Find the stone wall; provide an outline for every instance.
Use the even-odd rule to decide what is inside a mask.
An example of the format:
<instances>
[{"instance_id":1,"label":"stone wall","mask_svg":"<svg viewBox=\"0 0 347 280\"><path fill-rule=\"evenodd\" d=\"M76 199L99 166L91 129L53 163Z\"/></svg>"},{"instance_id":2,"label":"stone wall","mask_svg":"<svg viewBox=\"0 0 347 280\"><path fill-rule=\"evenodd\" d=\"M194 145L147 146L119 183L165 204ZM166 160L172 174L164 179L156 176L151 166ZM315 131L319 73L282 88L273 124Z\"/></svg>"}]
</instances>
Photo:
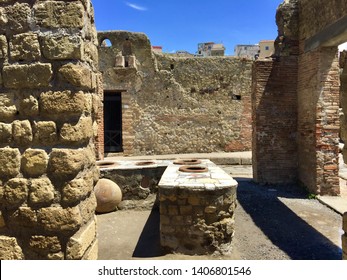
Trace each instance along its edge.
<instances>
[{"instance_id":1,"label":"stone wall","mask_svg":"<svg viewBox=\"0 0 347 280\"><path fill-rule=\"evenodd\" d=\"M119 31L98 33L100 44L107 37L112 43L112 47L99 47L100 61L100 68L103 73L105 91L121 92L123 109L123 145L124 153L133 155L150 154L162 154L251 150L251 61L234 58L178 58L152 53L150 42L144 34ZM131 51L125 55L125 50Z\"/></svg>"},{"instance_id":2,"label":"stone wall","mask_svg":"<svg viewBox=\"0 0 347 280\"><path fill-rule=\"evenodd\" d=\"M237 203L236 196L237 182L227 174L220 168L208 160L203 160L200 165L181 166L174 164L169 165L159 183L160 230L160 237L161 245L172 252L195 255L218 253L230 253L233 238L235 230L235 211ZM189 167L206 169L202 172L198 173L186 173L181 170Z\"/></svg>"},{"instance_id":3,"label":"stone wall","mask_svg":"<svg viewBox=\"0 0 347 280\"><path fill-rule=\"evenodd\" d=\"M0 5L0 65L1 69L0 84L0 259L97 259L96 223L94 213L96 203L93 191L93 186L98 177L95 166L95 154L93 146L95 115L100 102L96 94L100 85L98 76L96 31L94 27L93 10L89 0L73 1L23 1L1 0Z\"/></svg>"},{"instance_id":4,"label":"stone wall","mask_svg":"<svg viewBox=\"0 0 347 280\"><path fill-rule=\"evenodd\" d=\"M346 17L347 2L343 0L334 0L330 1L320 0L299 0L298 2L301 15L302 22L303 23L297 26L300 30L300 39L307 39L312 37L316 35L326 28L345 17Z\"/></svg>"}]
</instances>

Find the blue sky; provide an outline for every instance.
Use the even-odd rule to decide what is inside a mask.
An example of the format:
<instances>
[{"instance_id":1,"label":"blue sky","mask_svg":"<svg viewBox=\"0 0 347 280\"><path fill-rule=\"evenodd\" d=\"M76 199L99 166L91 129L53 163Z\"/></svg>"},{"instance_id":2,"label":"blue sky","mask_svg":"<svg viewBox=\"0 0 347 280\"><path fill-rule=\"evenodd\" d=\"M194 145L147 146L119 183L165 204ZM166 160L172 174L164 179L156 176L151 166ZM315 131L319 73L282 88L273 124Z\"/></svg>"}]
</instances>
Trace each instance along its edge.
<instances>
[{"instance_id":1,"label":"blue sky","mask_svg":"<svg viewBox=\"0 0 347 280\"><path fill-rule=\"evenodd\" d=\"M226 54L232 55L236 44L255 44L264 39L268 40L275 39L277 35L277 27L275 23L276 9L283 0L168 0L92 0L95 12L97 31L116 30L123 30L146 33L153 45L162 46L165 52L174 52L180 50L185 50L195 54L197 50L197 44L203 42L223 43L226 47Z\"/></svg>"}]
</instances>

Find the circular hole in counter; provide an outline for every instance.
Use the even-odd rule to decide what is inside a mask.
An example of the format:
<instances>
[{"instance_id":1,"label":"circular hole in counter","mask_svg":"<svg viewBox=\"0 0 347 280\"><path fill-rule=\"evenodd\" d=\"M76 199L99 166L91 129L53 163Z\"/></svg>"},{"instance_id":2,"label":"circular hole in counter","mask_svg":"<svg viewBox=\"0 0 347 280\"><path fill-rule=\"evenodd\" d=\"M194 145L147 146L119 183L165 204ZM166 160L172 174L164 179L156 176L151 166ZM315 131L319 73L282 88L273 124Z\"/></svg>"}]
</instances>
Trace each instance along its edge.
<instances>
[{"instance_id":1,"label":"circular hole in counter","mask_svg":"<svg viewBox=\"0 0 347 280\"><path fill-rule=\"evenodd\" d=\"M199 166L191 166L187 165L189 166L181 166L179 169L180 172L191 173L201 173L208 172L208 168L207 167Z\"/></svg>"}]
</instances>

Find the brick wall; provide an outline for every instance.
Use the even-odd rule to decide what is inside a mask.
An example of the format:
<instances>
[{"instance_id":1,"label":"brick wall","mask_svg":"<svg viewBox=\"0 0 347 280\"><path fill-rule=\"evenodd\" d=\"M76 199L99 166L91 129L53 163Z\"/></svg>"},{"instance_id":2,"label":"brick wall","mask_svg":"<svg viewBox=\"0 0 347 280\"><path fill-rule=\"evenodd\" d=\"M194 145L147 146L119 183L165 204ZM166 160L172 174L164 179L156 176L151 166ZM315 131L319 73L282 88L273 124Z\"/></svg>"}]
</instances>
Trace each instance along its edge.
<instances>
[{"instance_id":1,"label":"brick wall","mask_svg":"<svg viewBox=\"0 0 347 280\"><path fill-rule=\"evenodd\" d=\"M252 97L253 113L253 169L254 179L259 182L268 183L282 183L295 182L297 179L297 147L296 143L297 129L297 98L296 94L297 76L297 60L294 56L293 58L286 58L278 62L268 61L255 61L253 68L253 93Z\"/></svg>"},{"instance_id":2,"label":"brick wall","mask_svg":"<svg viewBox=\"0 0 347 280\"><path fill-rule=\"evenodd\" d=\"M96 94L98 85L96 34L93 22L93 13L90 1L23 1L1 0L0 5L1 22L0 27L0 66L2 75L0 81L0 259L97 259L96 223L94 213L96 202L92 187L98 178L95 165L95 155L93 142L96 112L99 100Z\"/></svg>"},{"instance_id":3,"label":"brick wall","mask_svg":"<svg viewBox=\"0 0 347 280\"><path fill-rule=\"evenodd\" d=\"M298 172L297 167L298 163L297 142L297 109L298 51L297 28L298 7L296 1L289 1L281 5L277 11L276 18L278 26L279 34L275 42L275 58L273 60L259 60L254 63L253 68L252 95L253 127L253 173L256 181L264 183L292 183L297 181L298 177Z\"/></svg>"},{"instance_id":4,"label":"brick wall","mask_svg":"<svg viewBox=\"0 0 347 280\"><path fill-rule=\"evenodd\" d=\"M338 165L339 121L339 72L336 48L321 48L316 50L301 54L299 60L298 106L298 139L299 161L299 180L306 186L310 192L315 193L334 195L339 194Z\"/></svg>"}]
</instances>

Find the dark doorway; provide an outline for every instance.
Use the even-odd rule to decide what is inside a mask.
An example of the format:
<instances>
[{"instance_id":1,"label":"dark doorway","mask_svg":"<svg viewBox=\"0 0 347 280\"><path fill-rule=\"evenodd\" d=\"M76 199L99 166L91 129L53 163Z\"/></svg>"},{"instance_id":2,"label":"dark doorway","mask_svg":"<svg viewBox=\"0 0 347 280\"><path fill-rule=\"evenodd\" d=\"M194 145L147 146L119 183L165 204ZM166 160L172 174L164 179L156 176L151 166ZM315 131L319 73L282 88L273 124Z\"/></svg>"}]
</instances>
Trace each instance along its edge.
<instances>
[{"instance_id":1,"label":"dark doorway","mask_svg":"<svg viewBox=\"0 0 347 280\"><path fill-rule=\"evenodd\" d=\"M105 92L104 95L104 148L105 152L123 152L122 143L122 109L121 92Z\"/></svg>"}]
</instances>

